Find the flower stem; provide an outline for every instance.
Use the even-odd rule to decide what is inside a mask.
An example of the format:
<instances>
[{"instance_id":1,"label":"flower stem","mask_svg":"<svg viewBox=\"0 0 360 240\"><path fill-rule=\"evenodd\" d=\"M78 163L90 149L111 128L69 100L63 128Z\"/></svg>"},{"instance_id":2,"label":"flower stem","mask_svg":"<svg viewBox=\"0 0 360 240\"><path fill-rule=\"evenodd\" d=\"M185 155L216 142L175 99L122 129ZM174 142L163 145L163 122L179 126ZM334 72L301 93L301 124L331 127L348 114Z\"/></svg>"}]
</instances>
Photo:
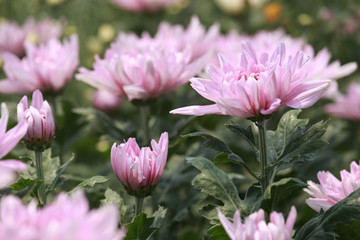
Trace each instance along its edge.
<instances>
[{"instance_id":1,"label":"flower stem","mask_svg":"<svg viewBox=\"0 0 360 240\"><path fill-rule=\"evenodd\" d=\"M43 168L43 158L42 151L40 151L36 150L35 153L36 165L37 175L40 182L38 193L40 198L40 205L45 206L46 204L46 199L45 186Z\"/></svg>"},{"instance_id":2,"label":"flower stem","mask_svg":"<svg viewBox=\"0 0 360 240\"><path fill-rule=\"evenodd\" d=\"M142 104L140 107L141 116L142 126L144 135L144 145L146 145L149 143L150 139L149 121L150 119L150 109L148 104Z\"/></svg>"},{"instance_id":3,"label":"flower stem","mask_svg":"<svg viewBox=\"0 0 360 240\"><path fill-rule=\"evenodd\" d=\"M257 126L259 131L259 146L260 160L260 164L261 172L260 181L262 193L264 195L266 189L269 185L269 177L267 173L266 172L266 168L268 167L267 156L266 137L266 127L265 125L266 121L260 121L262 122L257 122Z\"/></svg>"},{"instance_id":4,"label":"flower stem","mask_svg":"<svg viewBox=\"0 0 360 240\"><path fill-rule=\"evenodd\" d=\"M137 216L141 213L143 208L143 204L144 198L142 197L135 197L136 202L135 209L135 216Z\"/></svg>"}]
</instances>

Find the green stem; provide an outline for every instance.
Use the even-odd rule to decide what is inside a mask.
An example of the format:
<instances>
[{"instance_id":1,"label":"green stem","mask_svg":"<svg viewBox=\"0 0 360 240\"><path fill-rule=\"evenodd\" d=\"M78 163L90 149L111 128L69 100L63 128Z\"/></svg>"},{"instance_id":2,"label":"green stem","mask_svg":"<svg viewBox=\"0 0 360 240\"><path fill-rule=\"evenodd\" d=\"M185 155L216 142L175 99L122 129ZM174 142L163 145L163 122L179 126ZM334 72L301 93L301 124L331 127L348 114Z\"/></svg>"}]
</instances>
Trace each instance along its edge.
<instances>
[{"instance_id":1,"label":"green stem","mask_svg":"<svg viewBox=\"0 0 360 240\"><path fill-rule=\"evenodd\" d=\"M144 198L142 197L135 197L136 202L135 209L135 216L137 216L141 213L143 208L143 204Z\"/></svg>"},{"instance_id":2,"label":"green stem","mask_svg":"<svg viewBox=\"0 0 360 240\"><path fill-rule=\"evenodd\" d=\"M37 151L36 149L35 153L36 165L37 175L40 182L40 186L39 187L38 192L40 199L40 205L45 206L46 204L46 199L45 186L43 168L43 158L42 151Z\"/></svg>"},{"instance_id":3,"label":"green stem","mask_svg":"<svg viewBox=\"0 0 360 240\"><path fill-rule=\"evenodd\" d=\"M141 119L144 136L144 145L146 145L149 143L150 139L149 121L150 119L150 109L148 104L142 104L140 107Z\"/></svg>"},{"instance_id":4,"label":"green stem","mask_svg":"<svg viewBox=\"0 0 360 240\"><path fill-rule=\"evenodd\" d=\"M259 131L259 143L260 163L261 173L260 180L262 181L260 181L262 192L263 196L264 194L266 189L269 185L269 177L266 172L266 168L268 167L267 156L266 137L266 127L265 125L266 121L260 121L262 122L257 122L257 126Z\"/></svg>"}]
</instances>

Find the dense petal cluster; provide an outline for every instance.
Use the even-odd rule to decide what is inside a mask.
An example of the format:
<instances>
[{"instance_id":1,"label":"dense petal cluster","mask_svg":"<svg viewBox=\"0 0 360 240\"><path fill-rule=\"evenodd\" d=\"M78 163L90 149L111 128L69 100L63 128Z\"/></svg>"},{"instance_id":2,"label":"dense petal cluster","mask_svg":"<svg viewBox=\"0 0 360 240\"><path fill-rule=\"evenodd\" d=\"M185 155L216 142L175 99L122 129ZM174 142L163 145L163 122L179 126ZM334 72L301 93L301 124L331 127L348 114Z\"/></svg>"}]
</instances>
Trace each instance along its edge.
<instances>
[{"instance_id":1,"label":"dense petal cluster","mask_svg":"<svg viewBox=\"0 0 360 240\"><path fill-rule=\"evenodd\" d=\"M239 209L236 211L234 217L233 222L229 221L218 209L218 214L220 221L231 240L291 240L292 231L296 218L297 213L295 207L292 207L288 216L288 217L285 223L284 217L281 213L275 212L270 213L270 222L266 224L264 211L261 209L245 218L243 224L242 222Z\"/></svg>"},{"instance_id":2,"label":"dense petal cluster","mask_svg":"<svg viewBox=\"0 0 360 240\"><path fill-rule=\"evenodd\" d=\"M5 103L2 103L1 106L0 131L0 159L1 159L11 151L18 143L23 137L26 133L27 129L27 125L26 121L21 121L14 127L10 130L6 132L6 129L9 116L9 113ZM17 176L16 171L22 171L26 169L26 165L20 161L12 159L7 160L0 160L0 190L1 189L8 186L17 180Z\"/></svg>"},{"instance_id":3,"label":"dense petal cluster","mask_svg":"<svg viewBox=\"0 0 360 240\"><path fill-rule=\"evenodd\" d=\"M47 101L44 101L42 94L38 89L33 93L32 100L32 105L28 108L28 101L27 96L24 96L20 102L17 107L18 121L26 120L28 124L27 132L24 138L28 148L32 150L43 150L49 147L51 141L54 137L55 133L55 123L53 117L51 108Z\"/></svg>"},{"instance_id":4,"label":"dense petal cluster","mask_svg":"<svg viewBox=\"0 0 360 240\"><path fill-rule=\"evenodd\" d=\"M328 104L325 108L326 112L327 112L336 116L352 120L360 120L360 101L359 97L360 95L360 84L356 83L352 83L349 87L346 95L339 94L334 97L335 102L332 104Z\"/></svg>"},{"instance_id":5,"label":"dense petal cluster","mask_svg":"<svg viewBox=\"0 0 360 240\"><path fill-rule=\"evenodd\" d=\"M103 60L97 56L95 57L94 70L88 70L84 68L80 68L80 73L76 77L77 79L85 82L99 89L105 90L115 95L128 98L130 101L137 100L147 101L155 99L168 92L172 91L188 82L190 78L201 72L207 61L209 50L211 46L211 39L215 38L213 33L205 34L205 30L194 17L192 22L186 31L181 26L174 26L173 28L166 24L162 24L157 35L153 38L147 33L143 33L141 37L131 34L120 33L116 40L106 52ZM200 49L199 44L199 39L203 37L207 39Z\"/></svg>"},{"instance_id":6,"label":"dense petal cluster","mask_svg":"<svg viewBox=\"0 0 360 240\"><path fill-rule=\"evenodd\" d=\"M180 2L180 0L130 0L132 1L126 0L111 0L112 3L120 7L129 11L136 12L151 12L166 8L167 7L176 3Z\"/></svg>"},{"instance_id":7,"label":"dense petal cluster","mask_svg":"<svg viewBox=\"0 0 360 240\"><path fill-rule=\"evenodd\" d=\"M303 190L313 197L307 199L306 202L311 208L318 212L322 209L325 211L335 204L343 199L360 187L360 166L356 162L352 162L350 166L350 172L343 170L340 172L341 180L337 179L332 173L326 171L322 171L318 172L317 176L320 184L315 183L311 181L307 181L309 187Z\"/></svg>"},{"instance_id":8,"label":"dense petal cluster","mask_svg":"<svg viewBox=\"0 0 360 240\"><path fill-rule=\"evenodd\" d=\"M77 191L70 197L64 193L60 193L56 198L54 202L41 209L38 209L35 201L25 206L18 197L9 195L2 198L0 205L0 239L15 240L31 240L35 239L40 240L60 240L64 239L79 240L118 240L123 239L125 231L118 229L119 211L114 205L106 205L98 209L90 211L87 200L82 191Z\"/></svg>"},{"instance_id":9,"label":"dense petal cluster","mask_svg":"<svg viewBox=\"0 0 360 240\"><path fill-rule=\"evenodd\" d=\"M257 52L264 52L275 49L279 42L283 42L289 55L295 55L299 51L303 52L304 56L308 58L308 63L304 65L304 69L307 73L307 80L332 80L331 85L324 96L331 97L337 88L336 80L349 75L357 69L357 65L354 61L341 66L339 61L330 62L331 56L330 52L325 48L320 51L316 54L312 46L308 44L303 38L294 38L286 34L282 29L279 29L274 31L260 31L253 35L246 35L244 34L240 35L235 32L232 32L225 36L220 36L215 45L216 51L223 54L232 62L237 62L242 51L241 42L244 41L250 41ZM217 61L213 60L211 61L214 63Z\"/></svg>"},{"instance_id":10,"label":"dense petal cluster","mask_svg":"<svg viewBox=\"0 0 360 240\"><path fill-rule=\"evenodd\" d=\"M312 106L321 96L327 89L329 84L329 80L308 80L304 71L303 66L306 61L300 51L294 56L286 54L284 43L278 45L277 49L271 54L268 52L256 52L250 43L247 42L243 44L239 63L236 65L229 62L223 56L219 56L220 64L220 68L210 65L209 72L210 79L198 78L192 78L190 81L193 88L202 96L216 103L212 105L185 107L171 111L171 113L178 114L194 115L217 114L229 115L241 118L247 118L256 119L262 115L268 115L274 112L278 108L282 106L287 106L295 108L306 108Z\"/></svg>"},{"instance_id":11,"label":"dense petal cluster","mask_svg":"<svg viewBox=\"0 0 360 240\"><path fill-rule=\"evenodd\" d=\"M9 52L19 56L23 55L25 52L25 48L24 44L26 39L30 38L31 41L35 41L39 43L43 43L46 42L52 38L57 38L61 36L62 32L62 25L49 19L45 19L37 22L32 18L29 18L21 28L16 22L10 21L2 21L0 24L0 55L6 52Z\"/></svg>"},{"instance_id":12,"label":"dense petal cluster","mask_svg":"<svg viewBox=\"0 0 360 240\"><path fill-rule=\"evenodd\" d=\"M115 142L112 147L111 152L111 163L116 176L123 185L129 194L137 196L144 197L151 194L152 191L158 182L163 172L167 160L168 146L168 133L165 132L161 134L158 144L154 139L151 142L152 149L149 147L140 148L134 138L129 138L128 141L117 146Z\"/></svg>"},{"instance_id":13,"label":"dense petal cluster","mask_svg":"<svg viewBox=\"0 0 360 240\"><path fill-rule=\"evenodd\" d=\"M36 46L30 42L25 42L26 53L26 57L20 59L12 53L4 53L3 56L5 62L4 67L4 71L7 77L5 80L0 81L0 93L4 93L8 94L13 93L30 93L37 89L39 89L44 92L56 92L63 88L66 83L71 79L79 63L79 52L78 39L76 35L72 35L69 40L65 40L63 44L58 40L54 38L50 39L47 43Z\"/></svg>"}]
</instances>

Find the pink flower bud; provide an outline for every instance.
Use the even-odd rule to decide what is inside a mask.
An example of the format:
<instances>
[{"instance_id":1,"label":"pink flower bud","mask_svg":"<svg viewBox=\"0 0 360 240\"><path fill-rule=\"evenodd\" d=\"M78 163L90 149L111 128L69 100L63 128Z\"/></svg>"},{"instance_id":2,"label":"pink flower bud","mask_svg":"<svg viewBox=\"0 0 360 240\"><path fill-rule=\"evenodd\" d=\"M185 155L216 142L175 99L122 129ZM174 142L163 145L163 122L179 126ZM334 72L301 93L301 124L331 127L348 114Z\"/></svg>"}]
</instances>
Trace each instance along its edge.
<instances>
[{"instance_id":1,"label":"pink flower bud","mask_svg":"<svg viewBox=\"0 0 360 240\"><path fill-rule=\"evenodd\" d=\"M31 150L38 150L42 151L49 147L51 141L54 137L55 133L55 125L50 106L47 101L43 101L42 93L37 89L33 94L32 100L32 104L28 109L28 103L27 96L24 96L20 102L17 107L18 117L19 123L22 119L26 119L28 126L27 132L24 138L28 148Z\"/></svg>"},{"instance_id":2,"label":"pink flower bud","mask_svg":"<svg viewBox=\"0 0 360 240\"><path fill-rule=\"evenodd\" d=\"M112 147L111 152L111 163L116 176L123 185L130 195L134 195L140 197L145 197L151 194L152 191L158 182L162 174L167 159L168 147L168 133L164 132L161 136L158 144L155 140L151 141L152 150L148 147L144 147L140 149L134 138L129 138L128 141L117 146L115 142Z\"/></svg>"}]
</instances>

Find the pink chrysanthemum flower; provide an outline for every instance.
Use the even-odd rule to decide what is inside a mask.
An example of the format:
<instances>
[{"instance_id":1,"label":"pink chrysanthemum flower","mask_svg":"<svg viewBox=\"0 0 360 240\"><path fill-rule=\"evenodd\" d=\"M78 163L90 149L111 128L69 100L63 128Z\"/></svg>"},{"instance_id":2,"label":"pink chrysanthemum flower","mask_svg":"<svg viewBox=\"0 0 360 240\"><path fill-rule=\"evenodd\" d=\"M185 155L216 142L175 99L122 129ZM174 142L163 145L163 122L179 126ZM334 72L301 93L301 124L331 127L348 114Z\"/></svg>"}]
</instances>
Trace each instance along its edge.
<instances>
[{"instance_id":1,"label":"pink chrysanthemum flower","mask_svg":"<svg viewBox=\"0 0 360 240\"><path fill-rule=\"evenodd\" d=\"M124 230L118 229L119 213L117 208L112 205L105 205L98 209L90 210L87 200L83 192L77 191L70 197L64 193L60 193L56 198L54 202L41 209L38 209L35 201L25 206L19 198L11 195L3 197L0 204L0 239L15 240L30 240L34 239L41 240L61 240L65 239L80 240L121 240L125 235Z\"/></svg>"},{"instance_id":2,"label":"pink chrysanthemum flower","mask_svg":"<svg viewBox=\"0 0 360 240\"><path fill-rule=\"evenodd\" d=\"M116 146L116 142L112 147L111 152L111 163L116 176L123 185L129 194L142 197L150 195L160 179L164 169L167 160L168 146L168 132L163 132L158 143L154 140L151 141L152 150L150 147L144 147L140 149L134 138L130 138L127 142Z\"/></svg>"},{"instance_id":3,"label":"pink chrysanthemum flower","mask_svg":"<svg viewBox=\"0 0 360 240\"><path fill-rule=\"evenodd\" d=\"M326 90L329 84L328 80L316 80L311 81L306 79L306 74L302 68L306 61L300 52L293 56L286 55L284 44L279 44L277 48L271 55L267 52L256 52L250 43L243 44L239 62L237 65L229 63L221 54L219 57L221 67L210 66L209 71L210 79L194 78L190 80L192 86L199 94L215 103L216 104L201 106L194 106L179 108L170 112L176 114L194 115L199 116L207 114L216 114L229 115L241 118L247 118L256 119L262 115L268 115L272 113L281 106L287 106L295 108L306 108L312 106L321 96Z\"/></svg>"},{"instance_id":4,"label":"pink chrysanthemum flower","mask_svg":"<svg viewBox=\"0 0 360 240\"><path fill-rule=\"evenodd\" d=\"M21 121L14 127L10 130L6 132L6 129L9 116L9 113L5 103L2 103L1 106L0 131L0 159L1 159L11 151L18 143L23 137L26 133L27 129L27 125L26 121ZM0 189L7 187L11 184L16 181L17 177L16 171L22 171L26 169L26 164L20 161L12 159L6 160L0 160L0 185Z\"/></svg>"},{"instance_id":5,"label":"pink chrysanthemum flower","mask_svg":"<svg viewBox=\"0 0 360 240\"><path fill-rule=\"evenodd\" d=\"M44 43L48 41L52 38L57 38L61 36L62 32L62 26L60 23L53 21L49 19L44 19L40 21L36 22L33 18L28 18L23 26L19 26L16 22L10 21L2 21L0 24L0 55L6 52L9 52L15 55L20 56L25 55L25 47L24 43L28 37L33 40L39 43Z\"/></svg>"},{"instance_id":6,"label":"pink chrysanthemum flower","mask_svg":"<svg viewBox=\"0 0 360 240\"><path fill-rule=\"evenodd\" d=\"M360 92L360 84L356 83L352 83L348 88L348 90L347 95L345 95L339 94L334 97L335 102L332 104L328 104L325 108L326 112L342 118L344 118L352 120L360 120L360 98L359 100Z\"/></svg>"},{"instance_id":7,"label":"pink chrysanthemum flower","mask_svg":"<svg viewBox=\"0 0 360 240\"><path fill-rule=\"evenodd\" d=\"M47 43L36 46L29 42L26 42L26 57L20 59L16 56L10 53L4 53L3 56L5 62L4 69L7 78L0 81L0 93L4 93L8 94L15 93L29 93L38 89L44 92L56 92L63 88L66 83L71 79L79 63L79 52L78 39L76 35L72 35L69 40L65 40L63 44L58 39L50 39Z\"/></svg>"},{"instance_id":8,"label":"pink chrysanthemum flower","mask_svg":"<svg viewBox=\"0 0 360 240\"><path fill-rule=\"evenodd\" d=\"M313 197L307 199L306 202L311 208L318 212L322 209L325 211L338 202L345 198L352 193L352 192L360 187L360 166L353 161L350 166L350 172L343 170L340 172L341 180L338 180L334 175L329 172L325 171L320 171L317 175L319 182L319 184L309 181L307 182L309 186L303 190Z\"/></svg>"},{"instance_id":9,"label":"pink chrysanthemum flower","mask_svg":"<svg viewBox=\"0 0 360 240\"><path fill-rule=\"evenodd\" d=\"M134 34L129 34L121 33L116 40L106 52L104 60L95 55L94 70L88 70L84 68L80 68L79 72L76 76L77 79L85 82L95 87L106 91L118 96L127 98L131 101L136 100L146 101L156 99L164 94L174 90L188 82L190 78L201 72L207 61L211 40L206 40L204 46L208 46L208 48L198 48L198 43L196 39L203 37L207 39L212 39L200 29L199 33L191 38L192 34L200 26L195 22L185 31L178 26L174 26L174 29L169 29L169 25L162 25L158 35L153 38L147 33L143 33L141 37L138 37ZM176 40L181 42L181 44L173 44ZM168 39L164 38L167 31ZM187 45L184 43L188 40Z\"/></svg>"},{"instance_id":10,"label":"pink chrysanthemum flower","mask_svg":"<svg viewBox=\"0 0 360 240\"><path fill-rule=\"evenodd\" d=\"M167 7L172 5L181 1L182 0L130 0L132 1L126 0L111 0L112 3L122 8L132 12L151 12L166 8Z\"/></svg>"},{"instance_id":11,"label":"pink chrysanthemum flower","mask_svg":"<svg viewBox=\"0 0 360 240\"><path fill-rule=\"evenodd\" d=\"M245 218L243 223L242 222L239 209L236 211L234 217L233 222L229 221L218 209L218 214L220 221L231 240L291 240L292 232L293 227L296 219L296 211L295 207L292 207L287 219L286 223L283 216L281 213L273 212L270 215L270 222L266 224L264 211L261 209Z\"/></svg>"},{"instance_id":12,"label":"pink chrysanthemum flower","mask_svg":"<svg viewBox=\"0 0 360 240\"><path fill-rule=\"evenodd\" d=\"M236 62L242 50L241 42L245 40L251 42L256 52L264 52L275 49L279 42L283 42L289 55L295 56L298 51L302 51L305 57L309 58L308 63L303 67L307 74L307 79L311 81L314 80L331 80L331 84L324 96L329 98L334 94L337 89L337 84L336 80L349 75L357 69L357 65L354 61L341 66L339 61L330 62L331 56L330 52L325 48L320 51L316 54L312 46L308 44L303 38L294 38L286 34L282 29L279 29L274 31L261 31L253 35L240 35L234 32L226 36L220 36L215 46L216 51L223 54L232 62Z\"/></svg>"}]
</instances>

